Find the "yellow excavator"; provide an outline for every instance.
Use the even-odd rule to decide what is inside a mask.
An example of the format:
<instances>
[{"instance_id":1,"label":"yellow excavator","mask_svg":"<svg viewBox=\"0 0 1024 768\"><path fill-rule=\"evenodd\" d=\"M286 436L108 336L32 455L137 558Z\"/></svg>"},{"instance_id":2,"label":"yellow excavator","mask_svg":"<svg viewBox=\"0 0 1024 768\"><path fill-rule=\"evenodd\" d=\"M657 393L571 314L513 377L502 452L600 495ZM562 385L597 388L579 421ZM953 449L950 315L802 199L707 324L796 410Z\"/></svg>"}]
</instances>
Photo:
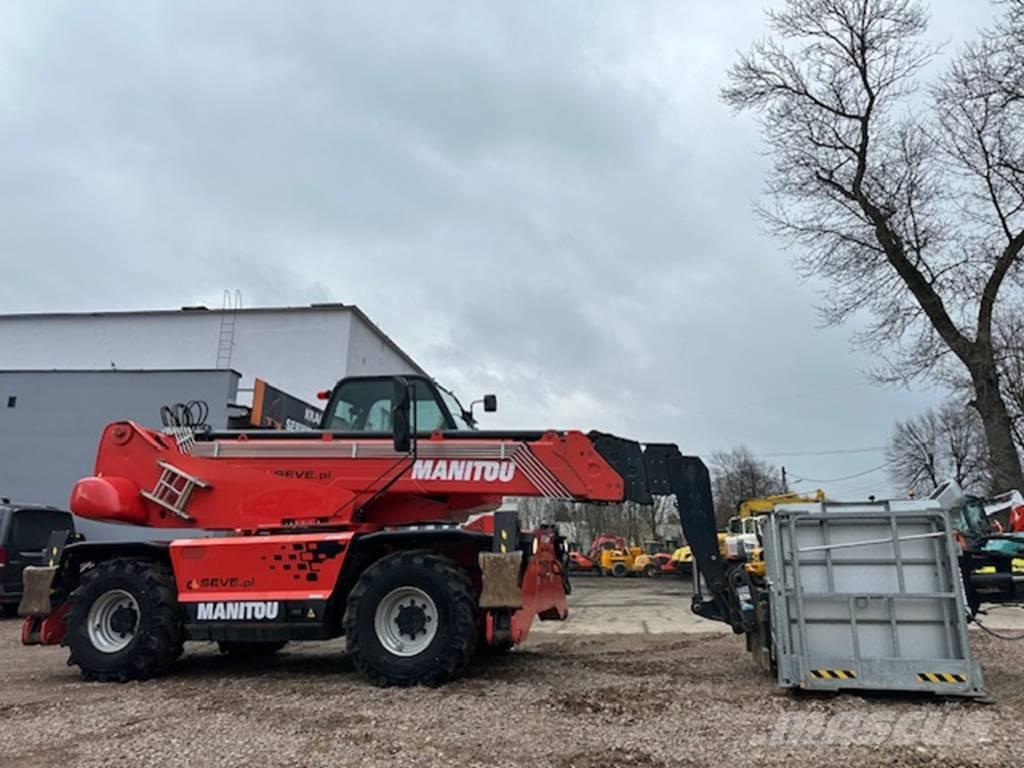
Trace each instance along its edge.
<instances>
[{"instance_id":1,"label":"yellow excavator","mask_svg":"<svg viewBox=\"0 0 1024 768\"><path fill-rule=\"evenodd\" d=\"M758 517L772 511L776 505L790 503L813 502L823 502L826 498L824 490L818 489L811 493L799 493L793 492L752 498L742 501L737 508L737 514L730 518L726 531L718 533L719 550L723 559L735 561L748 559L750 554L760 546L757 531ZM685 571L692 561L692 553L688 545L676 549L672 556L672 560L678 570Z\"/></svg>"}]
</instances>

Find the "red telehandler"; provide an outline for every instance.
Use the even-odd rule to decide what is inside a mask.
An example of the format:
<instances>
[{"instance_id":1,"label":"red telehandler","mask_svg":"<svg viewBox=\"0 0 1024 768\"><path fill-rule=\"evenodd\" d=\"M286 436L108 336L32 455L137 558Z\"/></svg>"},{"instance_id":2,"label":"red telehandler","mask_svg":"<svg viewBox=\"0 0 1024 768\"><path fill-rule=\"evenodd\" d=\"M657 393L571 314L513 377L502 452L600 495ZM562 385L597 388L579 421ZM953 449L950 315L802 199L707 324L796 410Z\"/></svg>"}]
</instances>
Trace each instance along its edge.
<instances>
[{"instance_id":1,"label":"red telehandler","mask_svg":"<svg viewBox=\"0 0 1024 768\"><path fill-rule=\"evenodd\" d=\"M454 397L426 377L355 377L341 380L329 394L322 430L303 432L221 431L183 427L155 431L127 421L108 424L101 438L93 476L78 481L71 496L71 510L86 518L160 528L193 528L226 534L159 542L52 542L49 565L26 573L23 643L63 644L86 680L136 681L163 673L182 652L185 640L217 641L225 652L254 655L272 654L290 641L346 637L347 652L358 670L378 685L442 684L460 674L478 648L508 648L524 640L534 620L564 620L567 615L567 552L555 528L521 531L515 513L495 512L503 496L537 496L578 501L650 503L654 494L676 495L687 537L712 593L695 597L694 610L742 629L744 618L719 558L707 470L699 458L682 456L675 444L646 445L601 433L570 431L479 431Z\"/></svg>"}]
</instances>

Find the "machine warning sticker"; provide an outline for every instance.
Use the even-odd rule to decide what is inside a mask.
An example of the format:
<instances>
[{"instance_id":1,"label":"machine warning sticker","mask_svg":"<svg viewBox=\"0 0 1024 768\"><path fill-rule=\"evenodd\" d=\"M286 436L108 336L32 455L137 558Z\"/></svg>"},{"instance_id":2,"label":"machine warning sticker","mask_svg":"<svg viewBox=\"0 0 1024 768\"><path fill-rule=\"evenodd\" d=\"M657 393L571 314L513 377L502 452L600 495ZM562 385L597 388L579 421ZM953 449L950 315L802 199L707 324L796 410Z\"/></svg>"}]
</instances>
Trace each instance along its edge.
<instances>
[{"instance_id":1,"label":"machine warning sticker","mask_svg":"<svg viewBox=\"0 0 1024 768\"><path fill-rule=\"evenodd\" d=\"M226 601L222 602L202 602L197 605L197 621L271 621L277 619L279 614L280 603L276 601Z\"/></svg>"}]
</instances>

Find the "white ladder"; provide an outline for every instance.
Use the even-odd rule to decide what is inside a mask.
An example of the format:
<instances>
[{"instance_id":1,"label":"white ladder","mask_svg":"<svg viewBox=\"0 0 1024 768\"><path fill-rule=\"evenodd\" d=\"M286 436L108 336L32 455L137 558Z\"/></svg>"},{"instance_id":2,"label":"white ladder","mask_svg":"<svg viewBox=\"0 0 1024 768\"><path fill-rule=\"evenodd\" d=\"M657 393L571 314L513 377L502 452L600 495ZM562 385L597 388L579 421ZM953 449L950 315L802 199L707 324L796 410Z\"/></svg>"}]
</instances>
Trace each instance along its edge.
<instances>
[{"instance_id":1,"label":"white ladder","mask_svg":"<svg viewBox=\"0 0 1024 768\"><path fill-rule=\"evenodd\" d=\"M191 475L162 460L156 460L162 472L153 490L140 492L143 497L184 520L194 520L185 510L193 492L197 488L211 488L210 484L199 478Z\"/></svg>"},{"instance_id":2,"label":"white ladder","mask_svg":"<svg viewBox=\"0 0 1024 768\"><path fill-rule=\"evenodd\" d=\"M218 344L216 364L216 369L225 369L230 368L233 353L236 322L236 314L242 305L241 290L235 290L233 294L227 288L224 292L224 296L218 340Z\"/></svg>"}]
</instances>

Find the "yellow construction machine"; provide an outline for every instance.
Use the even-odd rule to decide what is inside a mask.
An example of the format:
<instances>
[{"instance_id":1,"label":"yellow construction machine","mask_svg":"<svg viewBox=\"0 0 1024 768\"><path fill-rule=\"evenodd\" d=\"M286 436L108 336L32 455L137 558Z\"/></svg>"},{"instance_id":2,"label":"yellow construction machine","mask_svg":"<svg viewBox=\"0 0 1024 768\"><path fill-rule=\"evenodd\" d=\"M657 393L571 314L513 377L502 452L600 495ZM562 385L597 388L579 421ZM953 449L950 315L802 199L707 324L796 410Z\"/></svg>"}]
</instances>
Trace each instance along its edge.
<instances>
[{"instance_id":1,"label":"yellow construction machine","mask_svg":"<svg viewBox=\"0 0 1024 768\"><path fill-rule=\"evenodd\" d=\"M759 518L771 511L779 504L808 502L823 502L826 498L823 490L819 489L813 492L804 494L792 492L753 498L742 501L737 508L737 514L729 519L726 532L718 532L719 549L723 560L750 560L753 553L760 548L758 533ZM672 561L679 570L687 569L692 561L692 553L688 545L676 549L672 556Z\"/></svg>"},{"instance_id":2,"label":"yellow construction machine","mask_svg":"<svg viewBox=\"0 0 1024 768\"><path fill-rule=\"evenodd\" d=\"M642 547L632 546L624 546L616 548L603 548L598 554L597 563L601 574L622 577L642 573L642 565L638 564L638 560L645 555Z\"/></svg>"}]
</instances>

